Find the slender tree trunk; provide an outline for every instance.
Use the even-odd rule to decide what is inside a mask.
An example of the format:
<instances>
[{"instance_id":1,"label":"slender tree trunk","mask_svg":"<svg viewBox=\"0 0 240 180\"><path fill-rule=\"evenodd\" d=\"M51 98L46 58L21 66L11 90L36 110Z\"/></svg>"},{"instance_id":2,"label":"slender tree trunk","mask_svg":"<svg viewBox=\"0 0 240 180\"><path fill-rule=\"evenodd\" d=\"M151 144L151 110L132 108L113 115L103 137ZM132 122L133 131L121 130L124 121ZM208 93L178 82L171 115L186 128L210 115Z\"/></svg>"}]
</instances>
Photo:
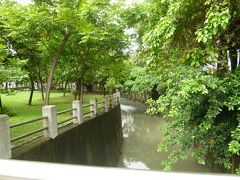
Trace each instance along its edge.
<instances>
[{"instance_id":1,"label":"slender tree trunk","mask_svg":"<svg viewBox=\"0 0 240 180\"><path fill-rule=\"evenodd\" d=\"M66 95L67 88L68 82L69 81L66 81L65 84L63 94L64 98Z\"/></svg>"},{"instance_id":2,"label":"slender tree trunk","mask_svg":"<svg viewBox=\"0 0 240 180\"><path fill-rule=\"evenodd\" d=\"M78 78L76 84L77 88L75 89L77 89L76 94L77 92L77 100L80 100L81 96L81 78Z\"/></svg>"},{"instance_id":3,"label":"slender tree trunk","mask_svg":"<svg viewBox=\"0 0 240 180\"><path fill-rule=\"evenodd\" d=\"M39 81L37 81L37 90L41 89L40 88Z\"/></svg>"},{"instance_id":4,"label":"slender tree trunk","mask_svg":"<svg viewBox=\"0 0 240 180\"><path fill-rule=\"evenodd\" d=\"M62 80L62 81L59 86L60 86L60 88L63 92L64 88L64 80Z\"/></svg>"},{"instance_id":5,"label":"slender tree trunk","mask_svg":"<svg viewBox=\"0 0 240 180\"><path fill-rule=\"evenodd\" d=\"M231 59L231 63L232 71L234 71L237 67L237 53L235 51L235 49L229 52L232 54L230 55Z\"/></svg>"},{"instance_id":6,"label":"slender tree trunk","mask_svg":"<svg viewBox=\"0 0 240 180\"><path fill-rule=\"evenodd\" d=\"M6 82L5 85L5 89L8 90L8 82Z\"/></svg>"},{"instance_id":7,"label":"slender tree trunk","mask_svg":"<svg viewBox=\"0 0 240 180\"><path fill-rule=\"evenodd\" d=\"M80 79L79 85L78 98L78 100L81 100L81 93L82 89L81 85L81 81Z\"/></svg>"},{"instance_id":8,"label":"slender tree trunk","mask_svg":"<svg viewBox=\"0 0 240 180\"><path fill-rule=\"evenodd\" d=\"M31 90L29 100L28 105L32 105L32 100L35 87L34 88L34 83L33 78L30 72L29 76L30 80Z\"/></svg>"},{"instance_id":9,"label":"slender tree trunk","mask_svg":"<svg viewBox=\"0 0 240 180\"><path fill-rule=\"evenodd\" d=\"M0 110L4 109L3 108L1 97L1 94L0 96Z\"/></svg>"},{"instance_id":10,"label":"slender tree trunk","mask_svg":"<svg viewBox=\"0 0 240 180\"><path fill-rule=\"evenodd\" d=\"M106 95L106 89L104 85L103 90L104 98Z\"/></svg>"},{"instance_id":11,"label":"slender tree trunk","mask_svg":"<svg viewBox=\"0 0 240 180\"><path fill-rule=\"evenodd\" d=\"M41 92L42 96L42 100L44 100L44 89L43 82L40 70L39 68L38 75L40 83Z\"/></svg>"},{"instance_id":12,"label":"slender tree trunk","mask_svg":"<svg viewBox=\"0 0 240 180\"><path fill-rule=\"evenodd\" d=\"M239 160L237 155L233 155L232 158L232 164L231 173L234 174L236 173L236 170L239 166Z\"/></svg>"},{"instance_id":13,"label":"slender tree trunk","mask_svg":"<svg viewBox=\"0 0 240 180\"><path fill-rule=\"evenodd\" d=\"M80 98L83 103L83 87L84 89L83 82L83 75L81 78L81 86L80 95L81 97Z\"/></svg>"},{"instance_id":14,"label":"slender tree trunk","mask_svg":"<svg viewBox=\"0 0 240 180\"><path fill-rule=\"evenodd\" d=\"M51 88L54 72L58 61L61 55L61 53L63 50L68 40L72 33L70 30L64 37L64 38L60 44L52 61L49 75L48 76L46 91L45 105L49 105L49 101Z\"/></svg>"},{"instance_id":15,"label":"slender tree trunk","mask_svg":"<svg viewBox=\"0 0 240 180\"><path fill-rule=\"evenodd\" d=\"M78 86L76 82L75 87L76 85L75 98L73 99L77 100L77 96L78 92L77 94L78 90Z\"/></svg>"}]
</instances>

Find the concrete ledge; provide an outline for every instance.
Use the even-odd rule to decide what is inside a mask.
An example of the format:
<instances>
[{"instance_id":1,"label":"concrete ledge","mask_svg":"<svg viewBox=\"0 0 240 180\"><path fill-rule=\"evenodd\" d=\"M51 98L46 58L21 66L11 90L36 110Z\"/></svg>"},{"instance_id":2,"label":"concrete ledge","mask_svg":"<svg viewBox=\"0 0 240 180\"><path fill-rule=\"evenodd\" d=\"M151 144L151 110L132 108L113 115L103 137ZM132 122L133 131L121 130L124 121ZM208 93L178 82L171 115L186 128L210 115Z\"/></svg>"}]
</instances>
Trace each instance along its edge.
<instances>
[{"instance_id":1,"label":"concrete ledge","mask_svg":"<svg viewBox=\"0 0 240 180\"><path fill-rule=\"evenodd\" d=\"M221 180L230 180L239 179L240 177L236 175L204 174L195 174L177 173L149 171L131 170L112 168L104 168L74 165L68 165L49 163L32 162L11 160L0 160L0 179L4 178L17 180L20 179L31 179L54 180L89 179L101 179L109 180L138 179L145 179L157 180L161 179L166 180L178 179L191 180L210 180L214 179Z\"/></svg>"}]
</instances>

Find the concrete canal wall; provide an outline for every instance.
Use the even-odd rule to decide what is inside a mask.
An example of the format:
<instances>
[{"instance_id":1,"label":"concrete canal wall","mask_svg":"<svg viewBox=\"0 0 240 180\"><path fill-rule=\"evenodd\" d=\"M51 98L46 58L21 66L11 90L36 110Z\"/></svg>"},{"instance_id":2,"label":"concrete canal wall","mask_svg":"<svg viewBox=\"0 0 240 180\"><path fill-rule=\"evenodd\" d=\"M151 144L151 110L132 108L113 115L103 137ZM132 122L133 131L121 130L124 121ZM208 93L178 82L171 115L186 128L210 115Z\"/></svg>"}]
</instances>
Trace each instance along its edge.
<instances>
[{"instance_id":1,"label":"concrete canal wall","mask_svg":"<svg viewBox=\"0 0 240 180\"><path fill-rule=\"evenodd\" d=\"M74 164L93 165L115 166L119 162L119 158L122 140L122 133L121 116L120 103L117 106L107 112L100 115L90 120L84 122L79 125L72 125L67 129L61 130L58 136L54 139L47 138L38 139L37 141L29 143L19 148L13 150L12 155L12 159L24 160L39 161L49 162L66 163Z\"/></svg>"}]
</instances>

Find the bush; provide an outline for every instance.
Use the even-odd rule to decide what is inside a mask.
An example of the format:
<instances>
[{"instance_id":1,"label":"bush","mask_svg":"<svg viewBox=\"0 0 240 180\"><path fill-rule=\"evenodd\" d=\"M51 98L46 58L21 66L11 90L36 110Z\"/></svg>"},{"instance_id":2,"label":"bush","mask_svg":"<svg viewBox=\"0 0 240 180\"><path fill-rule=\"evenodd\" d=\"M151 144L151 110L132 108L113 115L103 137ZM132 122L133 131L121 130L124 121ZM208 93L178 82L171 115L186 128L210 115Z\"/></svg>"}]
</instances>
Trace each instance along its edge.
<instances>
[{"instance_id":1,"label":"bush","mask_svg":"<svg viewBox=\"0 0 240 180\"><path fill-rule=\"evenodd\" d=\"M11 95L15 95L19 92L13 89L6 89L0 88L0 93L5 94L8 96Z\"/></svg>"},{"instance_id":2,"label":"bush","mask_svg":"<svg viewBox=\"0 0 240 180\"><path fill-rule=\"evenodd\" d=\"M162 130L163 136L162 142L158 145L158 151L165 151L170 147L179 144L179 149L170 153L167 160L162 162L166 170L170 169L179 159L186 159L188 152L194 145L192 156L197 159L200 164L205 164L209 159L209 155L211 155L212 164L223 165L226 169L234 168L234 164L232 162L233 155L240 155L239 134L240 130L237 128L240 120L240 91L240 69L236 70L234 73L228 74L224 77L220 77L185 67L179 67L168 71L161 81L161 89L163 93L157 101L149 100L149 107L147 111L150 114L162 113L166 117L172 119Z\"/></svg>"},{"instance_id":3,"label":"bush","mask_svg":"<svg viewBox=\"0 0 240 180\"><path fill-rule=\"evenodd\" d=\"M18 92L14 90L8 89L6 93L7 96L14 95L16 95Z\"/></svg>"},{"instance_id":4,"label":"bush","mask_svg":"<svg viewBox=\"0 0 240 180\"><path fill-rule=\"evenodd\" d=\"M7 107L4 107L0 108L0 114L5 114L11 117L16 115L16 113L12 111L8 108Z\"/></svg>"},{"instance_id":5,"label":"bush","mask_svg":"<svg viewBox=\"0 0 240 180\"><path fill-rule=\"evenodd\" d=\"M71 94L73 95L77 95L75 94L77 93L75 89L73 89L72 91L71 89Z\"/></svg>"}]
</instances>

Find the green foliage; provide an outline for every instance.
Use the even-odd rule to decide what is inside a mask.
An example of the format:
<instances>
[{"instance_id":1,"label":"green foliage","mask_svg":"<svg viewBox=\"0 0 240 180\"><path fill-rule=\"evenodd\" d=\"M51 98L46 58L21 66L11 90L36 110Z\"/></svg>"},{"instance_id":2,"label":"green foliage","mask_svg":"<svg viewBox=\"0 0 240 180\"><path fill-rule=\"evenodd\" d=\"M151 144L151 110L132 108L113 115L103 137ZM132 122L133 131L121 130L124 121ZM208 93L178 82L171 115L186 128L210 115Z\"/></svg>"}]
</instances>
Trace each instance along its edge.
<instances>
[{"instance_id":1,"label":"green foliage","mask_svg":"<svg viewBox=\"0 0 240 180\"><path fill-rule=\"evenodd\" d=\"M11 110L7 107L3 106L5 107L0 108L0 114L4 114L9 116L12 117L16 115L16 113Z\"/></svg>"},{"instance_id":2,"label":"green foliage","mask_svg":"<svg viewBox=\"0 0 240 180\"><path fill-rule=\"evenodd\" d=\"M154 88L152 87L157 84L158 80L156 77L156 76L155 72L150 70L146 67L133 67L133 69L131 69L131 71L129 75L129 80L125 81L124 87L125 85L125 90L129 91L138 92L136 93L152 92L150 91Z\"/></svg>"},{"instance_id":3,"label":"green foliage","mask_svg":"<svg viewBox=\"0 0 240 180\"><path fill-rule=\"evenodd\" d=\"M147 112L150 114L156 114L161 113L170 120L169 124L164 128L162 132L164 136L163 140L158 147L158 151L165 151L170 146L178 145L178 151L173 151L163 163L168 170L176 163L178 159L185 159L189 149L193 147L193 152L192 156L196 158L200 164L207 164L206 159L212 159L212 164L219 164L223 165L227 168L235 167L231 160L235 155L239 157L239 118L239 107L240 99L239 88L240 90L239 68L232 72L228 72L226 54L226 50L230 49L234 52L240 47L239 38L239 21L240 5L239 1L221 0L217 1L213 0L206 0L202 1L194 0L175 0L177 1L165 0L160 1L154 0L146 0L143 4L139 4L132 8L126 10L128 14L124 16L128 22L128 26L135 28L137 33L135 37L140 47L132 57L138 57L130 71L130 79L125 83L128 89L138 92L145 90L149 87L148 92L153 88L152 84L158 84L157 90L160 96L156 101L151 99L148 101L149 105Z\"/></svg>"},{"instance_id":4,"label":"green foliage","mask_svg":"<svg viewBox=\"0 0 240 180\"><path fill-rule=\"evenodd\" d=\"M109 78L106 84L106 87L112 89L112 90L117 89L122 87L122 85L120 83L116 82L116 80L112 78Z\"/></svg>"},{"instance_id":5,"label":"green foliage","mask_svg":"<svg viewBox=\"0 0 240 180\"><path fill-rule=\"evenodd\" d=\"M14 95L15 95L19 92L14 90L9 89L5 92L7 96Z\"/></svg>"},{"instance_id":6,"label":"green foliage","mask_svg":"<svg viewBox=\"0 0 240 180\"><path fill-rule=\"evenodd\" d=\"M102 0L91 0L56 1L35 0L33 4L23 6L15 2L6 0L1 3L0 10L2 16L0 18L0 52L5 52L0 54L0 63L2 64L2 60L10 59L18 59L18 62L25 62L21 70L12 66L7 68L6 62L0 68L0 76L4 78L3 82L13 81L22 81L24 78L32 81L39 81L48 80L47 87L49 87L52 81L63 83L76 83L81 78L85 84L89 83L100 84L104 87L108 79L113 77L116 81L120 81L125 67L123 62L129 55L124 51L128 43L127 40L128 36L124 34L124 25L115 13L119 7L118 3L111 4L110 1ZM50 88L46 88L48 96ZM53 75L56 68L56 76ZM48 103L48 97L46 97L46 103ZM13 71L14 75L8 73ZM6 57L11 55L11 58ZM15 73L16 69L18 74Z\"/></svg>"},{"instance_id":7,"label":"green foliage","mask_svg":"<svg viewBox=\"0 0 240 180\"><path fill-rule=\"evenodd\" d=\"M197 36L197 41L200 42L206 43L212 40L215 35L219 34L224 30L226 29L229 24L229 22L231 18L231 12L230 14L231 9L230 8L231 4L229 0L213 1L209 0L211 1L206 1L205 4L210 6L208 11L206 14L206 19L204 23L204 27L200 29L196 32Z\"/></svg>"},{"instance_id":8,"label":"green foliage","mask_svg":"<svg viewBox=\"0 0 240 180\"><path fill-rule=\"evenodd\" d=\"M165 128L163 132L164 137L158 148L159 151L167 150L168 147L178 144L180 147L179 151L175 151L170 154L167 161L162 162L168 170L179 159L184 159L189 149L194 145L194 148L192 156L196 158L200 164L205 164L209 154L211 154L214 163L224 165L226 169L231 167L231 159L232 153L239 155L239 126L234 132L233 130L237 127L239 122L236 119L240 102L234 98L239 97L238 90L240 88L239 79L239 71L237 71L232 75L222 79L196 70L185 67L179 67L172 73L167 73L161 80L166 82L160 84L165 89L165 93L161 95L157 101L149 100L149 109L146 111L150 114L164 113L162 114L166 117L171 118L171 122ZM229 85L234 83L234 87ZM234 141L230 141L233 137Z\"/></svg>"}]
</instances>

